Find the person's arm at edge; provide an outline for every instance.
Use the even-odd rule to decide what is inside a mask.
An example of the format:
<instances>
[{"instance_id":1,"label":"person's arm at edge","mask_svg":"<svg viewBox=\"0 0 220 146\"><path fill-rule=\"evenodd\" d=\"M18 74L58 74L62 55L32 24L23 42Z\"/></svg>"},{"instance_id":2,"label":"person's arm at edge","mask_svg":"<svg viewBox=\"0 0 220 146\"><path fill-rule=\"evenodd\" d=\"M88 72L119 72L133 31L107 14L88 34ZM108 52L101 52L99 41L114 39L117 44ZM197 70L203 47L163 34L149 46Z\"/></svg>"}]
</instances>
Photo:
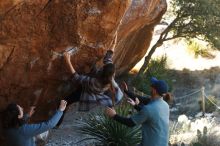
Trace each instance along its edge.
<instances>
[{"instance_id":1,"label":"person's arm at edge","mask_svg":"<svg viewBox=\"0 0 220 146\"><path fill-rule=\"evenodd\" d=\"M32 137L42 133L50 129L51 129L56 126L56 125L60 119L62 115L64 110L65 110L67 103L66 101L62 100L60 103L59 109L58 109L52 117L53 118L51 118L47 121L36 124L25 124L23 127L23 133L28 137Z\"/></svg>"},{"instance_id":2,"label":"person's arm at edge","mask_svg":"<svg viewBox=\"0 0 220 146\"><path fill-rule=\"evenodd\" d=\"M48 121L42 122L38 124L25 124L23 128L23 131L26 136L31 137L35 136L55 127L61 117L63 113L62 111L58 110L56 112Z\"/></svg>"}]
</instances>

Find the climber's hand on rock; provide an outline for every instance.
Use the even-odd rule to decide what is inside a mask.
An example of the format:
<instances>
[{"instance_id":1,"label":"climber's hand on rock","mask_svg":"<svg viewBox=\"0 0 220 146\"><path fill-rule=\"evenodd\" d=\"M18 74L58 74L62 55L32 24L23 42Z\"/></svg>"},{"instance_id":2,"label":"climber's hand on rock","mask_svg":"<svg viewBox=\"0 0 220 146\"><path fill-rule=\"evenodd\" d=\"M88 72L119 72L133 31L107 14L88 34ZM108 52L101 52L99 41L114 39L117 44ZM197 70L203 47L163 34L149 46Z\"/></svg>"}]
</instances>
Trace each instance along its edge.
<instances>
[{"instance_id":1,"label":"climber's hand on rock","mask_svg":"<svg viewBox=\"0 0 220 146\"><path fill-rule=\"evenodd\" d=\"M69 52L65 52L64 54L64 58L68 67L72 74L74 74L76 72L73 66L72 65L70 58L70 56L71 56Z\"/></svg>"},{"instance_id":2,"label":"climber's hand on rock","mask_svg":"<svg viewBox=\"0 0 220 146\"><path fill-rule=\"evenodd\" d=\"M64 54L65 61L68 63L70 62L70 53L66 52Z\"/></svg>"},{"instance_id":3,"label":"climber's hand on rock","mask_svg":"<svg viewBox=\"0 0 220 146\"><path fill-rule=\"evenodd\" d=\"M66 109L67 101L63 100L61 100L59 108L60 111L64 111Z\"/></svg>"}]
</instances>

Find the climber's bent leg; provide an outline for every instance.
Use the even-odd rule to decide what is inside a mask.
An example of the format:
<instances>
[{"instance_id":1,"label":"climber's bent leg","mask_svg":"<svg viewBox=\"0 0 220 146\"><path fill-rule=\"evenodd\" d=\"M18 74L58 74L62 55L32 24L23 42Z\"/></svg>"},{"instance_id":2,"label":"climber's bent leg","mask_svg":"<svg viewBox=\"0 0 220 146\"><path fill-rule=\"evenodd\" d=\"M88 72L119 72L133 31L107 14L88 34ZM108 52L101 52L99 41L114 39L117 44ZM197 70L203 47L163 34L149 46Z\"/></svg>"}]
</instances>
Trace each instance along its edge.
<instances>
[{"instance_id":1,"label":"climber's bent leg","mask_svg":"<svg viewBox=\"0 0 220 146\"><path fill-rule=\"evenodd\" d=\"M67 101L67 106L68 106L74 103L79 101L80 99L81 94L82 92L82 88L81 87L79 88L75 91L70 94L71 95L64 97L66 98L62 99Z\"/></svg>"},{"instance_id":2,"label":"climber's bent leg","mask_svg":"<svg viewBox=\"0 0 220 146\"><path fill-rule=\"evenodd\" d=\"M68 96L63 99L67 101L67 107L65 111L64 111L62 116L56 126L57 129L61 124L63 121L64 117L69 105L73 104L74 103L79 101L80 99L81 94L82 92L82 88L81 87L79 88L75 91L73 92Z\"/></svg>"}]
</instances>

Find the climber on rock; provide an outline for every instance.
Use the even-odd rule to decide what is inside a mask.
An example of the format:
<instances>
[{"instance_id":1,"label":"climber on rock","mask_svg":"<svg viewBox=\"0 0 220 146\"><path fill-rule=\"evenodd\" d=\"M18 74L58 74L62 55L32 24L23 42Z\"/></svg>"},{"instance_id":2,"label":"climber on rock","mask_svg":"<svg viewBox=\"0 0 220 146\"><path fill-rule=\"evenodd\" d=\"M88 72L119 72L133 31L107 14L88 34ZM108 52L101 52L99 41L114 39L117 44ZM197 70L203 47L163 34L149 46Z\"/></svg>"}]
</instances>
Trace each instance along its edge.
<instances>
[{"instance_id":1,"label":"climber on rock","mask_svg":"<svg viewBox=\"0 0 220 146\"><path fill-rule=\"evenodd\" d=\"M36 107L32 107L30 111L27 115L23 113L23 108L17 104L13 103L9 104L6 109L3 113L3 117L2 121L5 134L7 142L7 146L35 146L34 137L46 131L55 127L62 115L64 110L65 110L67 103L66 101L62 100L61 100L59 108L52 117L52 118L47 121L35 124L28 124L28 120L34 113L34 108Z\"/></svg>"},{"instance_id":2,"label":"climber on rock","mask_svg":"<svg viewBox=\"0 0 220 146\"><path fill-rule=\"evenodd\" d=\"M66 64L67 64L69 69L71 72L72 76L72 80L78 82L80 85L80 87L70 95L63 99L68 101L68 106L72 104L72 103L79 102L79 110L82 111L88 111L92 108L98 105L101 105L107 107L113 107L114 105L119 103L123 96L123 93L114 79L115 71L115 66L112 61L112 58L117 38L117 34L114 40L112 49L107 51L107 52L103 60L103 67L97 71L95 76L84 75L80 75L77 73L72 65L70 58L70 54L67 52L65 52L64 56ZM63 116L57 125L57 129L59 126L62 122L64 115Z\"/></svg>"}]
</instances>

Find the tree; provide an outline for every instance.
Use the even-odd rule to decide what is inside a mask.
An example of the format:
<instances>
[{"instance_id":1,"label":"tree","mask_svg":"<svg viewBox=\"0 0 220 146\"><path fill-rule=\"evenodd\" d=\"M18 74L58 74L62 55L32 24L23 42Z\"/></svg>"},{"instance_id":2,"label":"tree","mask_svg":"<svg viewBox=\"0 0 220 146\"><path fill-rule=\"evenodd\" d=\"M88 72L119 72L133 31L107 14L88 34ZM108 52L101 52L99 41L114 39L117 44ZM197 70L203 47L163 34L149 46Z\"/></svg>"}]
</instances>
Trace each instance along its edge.
<instances>
[{"instance_id":1,"label":"tree","mask_svg":"<svg viewBox=\"0 0 220 146\"><path fill-rule=\"evenodd\" d=\"M149 52L145 59L144 63L139 71L138 76L145 73L147 69L147 67L152 56L156 49L161 46L164 42L178 38L183 38L190 39L195 38L206 41L210 44L215 48L219 49L220 47L220 10L219 12L220 6L220 0L172 0L168 9L168 11L165 15L164 19L168 25L167 26L162 32L159 37L159 38L155 44L151 47Z\"/></svg>"}]
</instances>

